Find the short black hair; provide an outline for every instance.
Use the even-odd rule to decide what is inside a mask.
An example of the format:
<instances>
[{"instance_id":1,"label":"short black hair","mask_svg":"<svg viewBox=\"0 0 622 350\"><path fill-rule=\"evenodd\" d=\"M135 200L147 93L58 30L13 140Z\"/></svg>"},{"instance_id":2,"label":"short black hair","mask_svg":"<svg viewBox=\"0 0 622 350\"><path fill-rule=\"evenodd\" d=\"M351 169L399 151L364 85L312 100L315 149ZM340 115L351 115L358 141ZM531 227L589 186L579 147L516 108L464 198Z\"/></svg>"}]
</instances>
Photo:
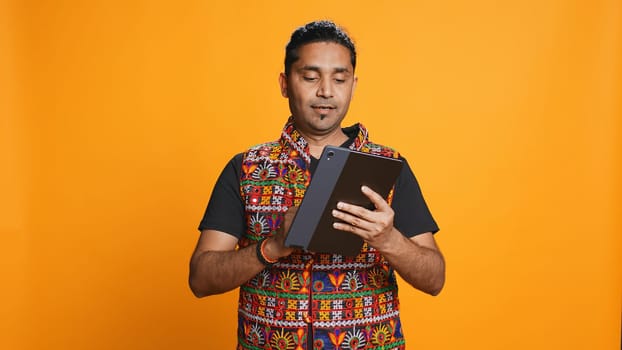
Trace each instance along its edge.
<instances>
[{"instance_id":1,"label":"short black hair","mask_svg":"<svg viewBox=\"0 0 622 350\"><path fill-rule=\"evenodd\" d=\"M298 28L292 34L289 42L286 47L284 66L286 75L289 75L292 64L299 59L298 50L302 45L318 42L331 42L339 44L349 49L351 58L351 63L354 69L356 65L356 50L353 42L346 32L331 21L323 20L321 21L314 21Z\"/></svg>"}]
</instances>

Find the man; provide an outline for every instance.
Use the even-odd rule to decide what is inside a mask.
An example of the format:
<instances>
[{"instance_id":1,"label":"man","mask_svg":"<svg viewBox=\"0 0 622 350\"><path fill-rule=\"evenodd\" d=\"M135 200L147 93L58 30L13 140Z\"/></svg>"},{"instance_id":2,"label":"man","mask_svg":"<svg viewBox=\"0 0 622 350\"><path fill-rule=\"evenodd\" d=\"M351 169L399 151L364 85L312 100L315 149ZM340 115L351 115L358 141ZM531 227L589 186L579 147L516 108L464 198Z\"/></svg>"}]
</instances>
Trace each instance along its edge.
<instances>
[{"instance_id":1,"label":"man","mask_svg":"<svg viewBox=\"0 0 622 350\"><path fill-rule=\"evenodd\" d=\"M355 47L347 34L330 21L311 22L295 30L286 48L285 71L279 75L281 94L288 99L291 113L279 140L259 145L235 156L226 166L216 184L200 227L201 235L191 260L189 283L194 294L198 297L221 293L240 287L238 334L238 349L359 349L368 348L401 349L405 347L400 320L395 270L406 281L419 290L434 295L442 290L445 273L444 261L433 236L438 228L423 199L415 177L406 162L388 201L367 187L360 189L374 203L375 211L340 202L333 214L336 219L335 228L361 236L365 243L360 253L354 257L306 252L284 246L284 241L296 208L300 203L325 145L348 147L363 152L400 157L393 149L371 142L362 124L342 128L341 123L347 112L357 81L354 73L356 62Z\"/></svg>"}]
</instances>

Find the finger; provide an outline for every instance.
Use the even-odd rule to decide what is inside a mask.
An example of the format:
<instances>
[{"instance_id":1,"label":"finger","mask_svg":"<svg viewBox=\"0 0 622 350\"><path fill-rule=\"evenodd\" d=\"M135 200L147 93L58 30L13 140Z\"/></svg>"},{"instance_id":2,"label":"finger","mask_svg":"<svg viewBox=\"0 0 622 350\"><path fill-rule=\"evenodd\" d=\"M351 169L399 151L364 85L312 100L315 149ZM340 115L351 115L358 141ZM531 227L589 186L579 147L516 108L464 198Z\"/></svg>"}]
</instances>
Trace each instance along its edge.
<instances>
[{"instance_id":1,"label":"finger","mask_svg":"<svg viewBox=\"0 0 622 350\"><path fill-rule=\"evenodd\" d=\"M298 209L298 207L293 206L288 208L284 215L284 222L283 224L285 232L287 233L296 214Z\"/></svg>"},{"instance_id":2,"label":"finger","mask_svg":"<svg viewBox=\"0 0 622 350\"><path fill-rule=\"evenodd\" d=\"M366 186L361 186L361 190L372 202L378 211L386 211L387 208L390 208L388 204L381 195L374 191L370 188Z\"/></svg>"},{"instance_id":3,"label":"finger","mask_svg":"<svg viewBox=\"0 0 622 350\"><path fill-rule=\"evenodd\" d=\"M340 211L351 216L360 218L364 220L369 222L373 221L373 212L363 207L343 202L338 202L337 207Z\"/></svg>"},{"instance_id":4,"label":"finger","mask_svg":"<svg viewBox=\"0 0 622 350\"><path fill-rule=\"evenodd\" d=\"M288 207L286 214L287 213L293 215L297 214L296 213L299 208L298 206L292 206Z\"/></svg>"},{"instance_id":5,"label":"finger","mask_svg":"<svg viewBox=\"0 0 622 350\"><path fill-rule=\"evenodd\" d=\"M337 210L333 210L332 213L333 217L334 217L342 221L348 225L354 227L358 227L362 229L366 229L369 225L370 223L362 218Z\"/></svg>"},{"instance_id":6,"label":"finger","mask_svg":"<svg viewBox=\"0 0 622 350\"><path fill-rule=\"evenodd\" d=\"M356 226L353 226L347 223L341 222L335 222L334 224L333 222L333 227L338 230L339 230L352 233L362 237L365 240L367 236L366 231Z\"/></svg>"}]
</instances>

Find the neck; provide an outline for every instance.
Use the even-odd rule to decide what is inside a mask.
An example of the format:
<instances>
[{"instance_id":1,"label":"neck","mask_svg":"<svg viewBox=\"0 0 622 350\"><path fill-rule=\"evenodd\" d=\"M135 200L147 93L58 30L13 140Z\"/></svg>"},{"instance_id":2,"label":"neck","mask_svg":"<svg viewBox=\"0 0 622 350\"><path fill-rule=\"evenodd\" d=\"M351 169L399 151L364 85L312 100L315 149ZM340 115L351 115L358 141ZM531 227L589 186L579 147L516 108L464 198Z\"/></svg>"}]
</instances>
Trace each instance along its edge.
<instances>
[{"instance_id":1,"label":"neck","mask_svg":"<svg viewBox=\"0 0 622 350\"><path fill-rule=\"evenodd\" d=\"M319 158L325 146L339 146L343 144L348 138L347 136L340 127L333 132L329 134L323 135L310 135L306 133L299 131L304 138L307 142L309 147L309 151L311 155L315 158Z\"/></svg>"}]
</instances>

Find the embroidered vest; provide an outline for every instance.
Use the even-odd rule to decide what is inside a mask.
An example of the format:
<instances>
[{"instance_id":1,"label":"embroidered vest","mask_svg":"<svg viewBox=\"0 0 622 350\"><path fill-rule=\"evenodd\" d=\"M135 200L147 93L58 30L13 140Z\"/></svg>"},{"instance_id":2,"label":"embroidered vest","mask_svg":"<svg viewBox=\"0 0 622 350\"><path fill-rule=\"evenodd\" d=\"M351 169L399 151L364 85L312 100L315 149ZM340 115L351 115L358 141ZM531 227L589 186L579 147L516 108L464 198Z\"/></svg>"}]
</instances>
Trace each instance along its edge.
<instances>
[{"instance_id":1,"label":"embroidered vest","mask_svg":"<svg viewBox=\"0 0 622 350\"><path fill-rule=\"evenodd\" d=\"M400 322L396 279L394 271L376 250L365 244L359 254L353 257L329 254L311 253L298 250L264 270L240 287L238 329L238 349L281 349L285 350L322 349L403 349L405 345ZM291 206L299 206L310 181L309 165L311 160L307 143L294 127L290 118L284 128L280 140L255 146L246 152L243 159L240 189L245 204L247 232L238 244L244 248L264 237L273 235L282 222L284 213ZM397 151L369 142L366 128L359 124L357 137L349 148L390 157L398 157Z\"/></svg>"}]
</instances>

